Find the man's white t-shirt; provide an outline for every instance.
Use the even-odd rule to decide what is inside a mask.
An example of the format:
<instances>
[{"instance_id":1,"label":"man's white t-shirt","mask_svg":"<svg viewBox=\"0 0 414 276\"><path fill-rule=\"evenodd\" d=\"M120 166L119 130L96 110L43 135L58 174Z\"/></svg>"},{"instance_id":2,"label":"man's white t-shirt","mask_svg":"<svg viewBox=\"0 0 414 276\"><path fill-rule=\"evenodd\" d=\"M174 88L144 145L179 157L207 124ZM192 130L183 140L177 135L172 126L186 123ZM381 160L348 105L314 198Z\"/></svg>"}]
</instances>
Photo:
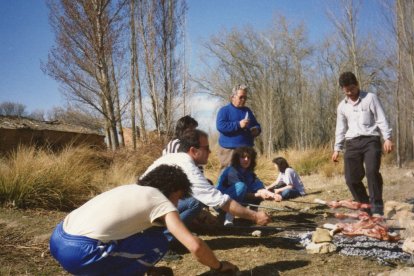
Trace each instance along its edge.
<instances>
[{"instance_id":1,"label":"man's white t-shirt","mask_svg":"<svg viewBox=\"0 0 414 276\"><path fill-rule=\"evenodd\" d=\"M168 213L177 210L171 201L170 201L156 188L134 184L130 184L117 187L101 194L95 197L73 211L64 219L63 228L68 234L85 236L105 242L113 240L120 240L142 231L153 226L161 226L154 221Z\"/></svg>"}]
</instances>

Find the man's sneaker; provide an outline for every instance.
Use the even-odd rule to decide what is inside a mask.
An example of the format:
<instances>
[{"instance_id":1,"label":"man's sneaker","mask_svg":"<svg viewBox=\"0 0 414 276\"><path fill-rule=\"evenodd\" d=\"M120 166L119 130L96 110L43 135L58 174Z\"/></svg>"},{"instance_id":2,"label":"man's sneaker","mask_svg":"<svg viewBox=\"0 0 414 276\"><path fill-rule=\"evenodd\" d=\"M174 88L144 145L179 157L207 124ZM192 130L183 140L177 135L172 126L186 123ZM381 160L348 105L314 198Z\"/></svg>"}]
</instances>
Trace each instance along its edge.
<instances>
[{"instance_id":1,"label":"man's sneaker","mask_svg":"<svg viewBox=\"0 0 414 276\"><path fill-rule=\"evenodd\" d=\"M232 214L228 213L226 213L224 222L224 226L233 226L234 216Z\"/></svg>"},{"instance_id":2,"label":"man's sneaker","mask_svg":"<svg viewBox=\"0 0 414 276\"><path fill-rule=\"evenodd\" d=\"M165 255L164 255L162 259L164 261L168 261L166 262L181 260L183 257L174 251L170 250L168 250Z\"/></svg>"}]
</instances>

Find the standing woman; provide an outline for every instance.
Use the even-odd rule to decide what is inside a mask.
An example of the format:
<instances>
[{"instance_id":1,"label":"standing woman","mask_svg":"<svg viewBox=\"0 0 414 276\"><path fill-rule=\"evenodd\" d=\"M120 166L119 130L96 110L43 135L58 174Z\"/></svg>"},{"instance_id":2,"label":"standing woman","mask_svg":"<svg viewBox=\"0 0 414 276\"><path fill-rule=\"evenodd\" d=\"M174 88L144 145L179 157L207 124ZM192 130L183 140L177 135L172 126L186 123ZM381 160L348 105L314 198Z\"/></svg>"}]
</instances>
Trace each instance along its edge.
<instances>
[{"instance_id":1,"label":"standing woman","mask_svg":"<svg viewBox=\"0 0 414 276\"><path fill-rule=\"evenodd\" d=\"M223 193L229 195L231 198L240 203L247 203L260 204L261 201L265 199L273 198L273 193L266 190L262 181L258 179L254 171L256 164L257 153L252 147L239 147L234 150L231 161L231 164L223 171L218 180L217 189ZM226 213L224 225L232 225L234 217L230 213Z\"/></svg>"},{"instance_id":2,"label":"standing woman","mask_svg":"<svg viewBox=\"0 0 414 276\"><path fill-rule=\"evenodd\" d=\"M294 198L305 195L304 187L301 179L294 169L290 167L286 159L282 157L278 157L271 160L279 170L279 174L275 182L270 185L270 186L266 188L270 191L274 192L274 198L276 201L280 201L284 199L289 199Z\"/></svg>"}]
</instances>

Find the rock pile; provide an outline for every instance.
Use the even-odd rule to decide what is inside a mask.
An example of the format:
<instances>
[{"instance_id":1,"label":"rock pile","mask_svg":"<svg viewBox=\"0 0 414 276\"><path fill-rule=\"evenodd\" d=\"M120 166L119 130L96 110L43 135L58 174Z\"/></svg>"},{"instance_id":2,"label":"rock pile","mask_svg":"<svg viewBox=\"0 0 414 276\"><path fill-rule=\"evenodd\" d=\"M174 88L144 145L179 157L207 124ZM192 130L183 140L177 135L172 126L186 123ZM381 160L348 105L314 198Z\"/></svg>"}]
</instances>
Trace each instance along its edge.
<instances>
[{"instance_id":1,"label":"rock pile","mask_svg":"<svg viewBox=\"0 0 414 276\"><path fill-rule=\"evenodd\" d=\"M332 239L332 236L331 236L329 231L325 229L320 228L316 228L316 231L314 231L311 238L311 242L310 242L306 245L306 249L308 253L313 254L323 254L333 252L337 249L335 245L331 243Z\"/></svg>"}]
</instances>

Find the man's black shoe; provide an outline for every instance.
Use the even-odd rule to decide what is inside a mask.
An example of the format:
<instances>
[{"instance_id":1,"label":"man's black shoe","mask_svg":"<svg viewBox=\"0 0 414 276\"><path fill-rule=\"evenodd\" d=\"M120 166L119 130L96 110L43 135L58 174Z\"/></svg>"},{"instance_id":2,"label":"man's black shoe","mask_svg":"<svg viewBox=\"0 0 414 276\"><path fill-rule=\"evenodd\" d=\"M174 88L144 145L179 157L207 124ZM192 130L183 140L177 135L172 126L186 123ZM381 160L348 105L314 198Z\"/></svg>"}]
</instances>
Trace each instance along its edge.
<instances>
[{"instance_id":1,"label":"man's black shoe","mask_svg":"<svg viewBox=\"0 0 414 276\"><path fill-rule=\"evenodd\" d=\"M183 257L174 251L170 250L168 250L165 255L164 255L162 259L164 261L168 261L166 262L181 260Z\"/></svg>"}]
</instances>

